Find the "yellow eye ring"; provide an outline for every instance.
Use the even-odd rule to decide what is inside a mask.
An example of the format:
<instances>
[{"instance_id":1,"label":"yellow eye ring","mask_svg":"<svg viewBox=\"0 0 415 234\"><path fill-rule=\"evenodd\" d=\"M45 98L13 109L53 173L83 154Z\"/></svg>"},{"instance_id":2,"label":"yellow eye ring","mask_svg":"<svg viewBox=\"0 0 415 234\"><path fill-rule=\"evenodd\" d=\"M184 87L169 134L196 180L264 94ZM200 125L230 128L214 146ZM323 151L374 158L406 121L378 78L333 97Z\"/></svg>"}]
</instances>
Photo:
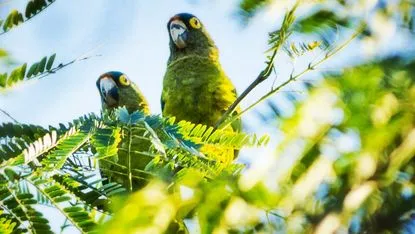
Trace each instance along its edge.
<instances>
[{"instance_id":1,"label":"yellow eye ring","mask_svg":"<svg viewBox=\"0 0 415 234\"><path fill-rule=\"evenodd\" d=\"M199 20L195 17L194 17L190 19L189 23L192 28L197 29L201 28L201 24Z\"/></svg>"},{"instance_id":2,"label":"yellow eye ring","mask_svg":"<svg viewBox=\"0 0 415 234\"><path fill-rule=\"evenodd\" d=\"M130 85L130 81L127 77L126 75L121 75L119 78L119 80L120 84L124 86L128 86Z\"/></svg>"}]
</instances>

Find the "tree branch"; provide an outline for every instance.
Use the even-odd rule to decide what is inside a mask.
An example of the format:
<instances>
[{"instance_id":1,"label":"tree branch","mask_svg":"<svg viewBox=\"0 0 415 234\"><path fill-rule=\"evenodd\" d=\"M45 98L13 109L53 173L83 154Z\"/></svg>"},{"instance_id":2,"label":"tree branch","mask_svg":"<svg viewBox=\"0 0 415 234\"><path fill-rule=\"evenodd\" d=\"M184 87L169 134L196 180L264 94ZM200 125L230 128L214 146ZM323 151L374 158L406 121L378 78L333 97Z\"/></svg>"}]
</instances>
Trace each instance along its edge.
<instances>
[{"instance_id":1,"label":"tree branch","mask_svg":"<svg viewBox=\"0 0 415 234\"><path fill-rule=\"evenodd\" d=\"M0 108L0 112L1 112L12 120L17 124L20 124L20 122L19 122L14 118L7 112L4 110Z\"/></svg>"},{"instance_id":2,"label":"tree branch","mask_svg":"<svg viewBox=\"0 0 415 234\"><path fill-rule=\"evenodd\" d=\"M19 23L22 24L29 21L33 18L38 15L45 10L54 3L56 2L56 0L52 2L48 2L50 3L48 4L34 15L29 18L26 18L23 22ZM7 30L6 30L2 32L0 32L0 36L5 34L9 32L13 29L17 27L17 25L16 25L12 27ZM10 2L6 2L3 4L7 4L11 2L11 1ZM1 7L1 3L0 5Z\"/></svg>"},{"instance_id":3,"label":"tree branch","mask_svg":"<svg viewBox=\"0 0 415 234\"><path fill-rule=\"evenodd\" d=\"M102 55L98 54L97 55L93 55L80 58L77 58L64 64L60 64L56 67L39 74L30 78L30 79L34 79L36 78L41 79L45 77L55 73L55 72L64 68L76 62L80 61L87 60L94 57L99 57Z\"/></svg>"},{"instance_id":4,"label":"tree branch","mask_svg":"<svg viewBox=\"0 0 415 234\"><path fill-rule=\"evenodd\" d=\"M236 108L243 99L256 87L261 83L267 79L271 73L270 71L272 70L275 56L277 54L277 50L274 50L273 55L270 61L272 62L267 65L267 66L249 86L244 91L235 101L227 110L222 116L221 118L216 124L215 128L219 128L220 124L224 122L228 116L229 116L234 112Z\"/></svg>"},{"instance_id":5,"label":"tree branch","mask_svg":"<svg viewBox=\"0 0 415 234\"><path fill-rule=\"evenodd\" d=\"M267 62L266 61L267 65L264 70L261 71L257 77L243 92L227 110L222 116L216 124L214 128L218 128L235 110L240 102L257 86L264 81L268 79L274 69L274 62L277 54L282 45L284 44L291 34L289 30L290 26L294 23L294 13L298 5L298 1L289 12L287 12L284 17L280 30L270 33L270 41L274 43L271 49L272 53Z\"/></svg>"},{"instance_id":6,"label":"tree branch","mask_svg":"<svg viewBox=\"0 0 415 234\"><path fill-rule=\"evenodd\" d=\"M228 117L235 109L236 105L231 105L231 106L216 125L217 128L225 128L231 124L234 121L239 118L245 113L277 92L290 83L297 80L301 76L310 71L315 70L316 67L320 65L339 52L343 49L352 41L363 31L365 27L365 23L361 23L356 31L351 37L338 47L331 51L327 52L325 56L314 64L310 63L306 69L294 76L291 74L289 79L284 82L278 86L272 89L255 102L245 109L236 115L229 118ZM257 84L257 78L248 88L250 92ZM242 98L238 98L235 102L239 102L245 97L247 93Z\"/></svg>"}]
</instances>

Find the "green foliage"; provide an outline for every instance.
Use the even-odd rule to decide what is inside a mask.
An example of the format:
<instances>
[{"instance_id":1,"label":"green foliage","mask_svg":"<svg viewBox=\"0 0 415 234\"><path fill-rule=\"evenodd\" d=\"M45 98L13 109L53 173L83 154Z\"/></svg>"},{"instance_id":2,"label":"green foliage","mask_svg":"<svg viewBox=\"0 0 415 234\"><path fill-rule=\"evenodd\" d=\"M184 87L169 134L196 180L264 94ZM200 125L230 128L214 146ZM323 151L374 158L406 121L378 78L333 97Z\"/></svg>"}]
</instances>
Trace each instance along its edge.
<instances>
[{"instance_id":1,"label":"green foliage","mask_svg":"<svg viewBox=\"0 0 415 234\"><path fill-rule=\"evenodd\" d=\"M47 130L36 126L15 124L5 124L1 126L3 138L17 143L17 139L26 139L20 147L7 155L0 168L13 168L5 170L7 177L22 184L29 184L40 194L39 198L34 200L35 204L48 204L58 209L67 220L79 230L86 232L92 230L96 223L96 217L106 217L108 212L112 213L111 204L112 198L144 186L150 179L157 178L167 183L174 182L176 173L178 180L182 181L187 170L191 169L200 179L207 178L213 179L222 173L236 174L242 169L241 165L227 165L198 151L205 146L209 145L219 148L240 148L244 146L261 146L267 143L268 137L249 136L243 133L227 132L185 122L175 123L170 119L166 120L158 116L146 116L139 112L129 114L126 108L121 108L111 115L104 115L103 119L92 115L85 116L69 124ZM99 179L96 165L99 165L105 177ZM76 204L76 208L69 208L68 203ZM17 223L15 228L21 228L23 224ZM137 179L142 182L140 186L135 183ZM126 164L126 155L131 162ZM105 163L110 163L110 167L104 167ZM33 194L29 192L27 196L33 198Z\"/></svg>"},{"instance_id":2,"label":"green foliage","mask_svg":"<svg viewBox=\"0 0 415 234\"><path fill-rule=\"evenodd\" d=\"M279 49L281 46L288 38L292 33L292 31L290 30L292 26L295 21L295 12L297 8L297 5L285 14L281 27L279 29L269 33L269 42L268 40L269 45L271 45L270 51Z\"/></svg>"},{"instance_id":3,"label":"green foliage","mask_svg":"<svg viewBox=\"0 0 415 234\"><path fill-rule=\"evenodd\" d=\"M12 10L7 17L3 25L3 31L7 31L13 27L17 26L18 25L23 22L23 16L21 13L16 10Z\"/></svg>"},{"instance_id":4,"label":"green foliage","mask_svg":"<svg viewBox=\"0 0 415 234\"><path fill-rule=\"evenodd\" d=\"M247 20L252 17L257 13L257 11L263 8L269 4L273 2L269 0L243 0L239 3L240 15L246 19Z\"/></svg>"},{"instance_id":5,"label":"green foliage","mask_svg":"<svg viewBox=\"0 0 415 234\"><path fill-rule=\"evenodd\" d=\"M72 201L74 196L67 190L61 185L57 182L49 179L49 180L39 176L34 176L30 178L31 183L40 191L42 195L46 197L55 207L59 209L66 218L75 226L81 231L86 233L92 231L95 225L95 221L94 221L91 213L82 206L85 204L78 204L77 200L76 203L68 205L68 201Z\"/></svg>"},{"instance_id":6,"label":"green foliage","mask_svg":"<svg viewBox=\"0 0 415 234\"><path fill-rule=\"evenodd\" d=\"M325 230L325 228L340 228L342 224L349 227L352 218L360 220L361 224L358 232L366 231L376 233L387 230L394 232L401 227L399 219L389 219L387 224L383 221L376 220L378 213L394 212L394 217L402 217L408 210L403 208L397 213L396 206L393 201L402 202L406 200L410 203L413 198L406 199L400 191L402 182L396 181L397 175L407 172L406 165L401 162L408 162L414 156L415 150L409 143L413 133L407 127L415 123L413 108L406 106L407 100L413 98L414 74L411 70L413 62L399 65L400 59L389 59L378 63L370 64L344 71L341 76L328 77L326 81L318 87L312 89L308 101L298 108L298 112L284 123L282 128L289 136L281 145L281 153L286 146L301 137L307 139L303 152L299 154L298 163L293 165L291 172L287 170L287 177L280 182L292 185L292 189L287 191L290 196L295 195L296 190L301 191L300 200L283 197L282 204L289 204L297 212L303 212L302 217L316 226L308 225L317 230ZM360 142L360 146L354 150L348 152L338 148L332 153L335 158L331 160L326 156L325 148L332 147L343 137L354 130L359 134L351 139ZM327 115L335 114L336 108L340 108L345 115L338 121L334 117L317 120L324 117L312 112L320 106L325 106ZM308 199L319 194L319 184L326 186L327 191L322 199L323 203L319 204L320 200ZM316 180L314 188L308 192L302 188L311 182L312 178ZM400 72L405 72L406 76L400 76L405 86L400 85L395 79ZM340 221L335 227L331 227L327 220ZM306 127L305 122L314 120L314 127ZM395 194L395 198L391 199L390 194ZM408 178L412 178L412 174L407 174ZM398 85L392 88L391 84ZM323 168L327 170L325 175Z\"/></svg>"},{"instance_id":7,"label":"green foliage","mask_svg":"<svg viewBox=\"0 0 415 234\"><path fill-rule=\"evenodd\" d=\"M64 150L68 148L74 150L71 144L82 144L77 141L82 133L86 134L90 128L94 125L95 115L89 115L81 118L69 124L69 128L62 124L57 128L50 127L49 131L46 130L37 126L28 125L12 124L8 123L0 127L4 132L5 139L6 143L2 147L2 157L4 160L1 165L18 165L27 164L33 162L37 162L37 158L42 155L47 153L61 143L65 143L63 146ZM53 167L58 162L54 161L58 158L63 159L62 150L58 151L48 156L54 159L46 166ZM57 165L61 166L62 161ZM41 134L45 134L42 137Z\"/></svg>"},{"instance_id":8,"label":"green foliage","mask_svg":"<svg viewBox=\"0 0 415 234\"><path fill-rule=\"evenodd\" d=\"M314 33L341 26L345 27L349 27L351 23L347 18L342 18L332 11L324 9L321 9L306 17L300 20L296 24L296 31L303 33Z\"/></svg>"},{"instance_id":9,"label":"green foliage","mask_svg":"<svg viewBox=\"0 0 415 234\"><path fill-rule=\"evenodd\" d=\"M314 42L307 43L307 44L302 42L297 45L293 42L289 45L285 44L283 48L286 53L292 58L294 58L302 56L305 54L318 48L325 49L326 49L326 46L323 46L321 42L317 41L312 41Z\"/></svg>"},{"instance_id":10,"label":"green foliage","mask_svg":"<svg viewBox=\"0 0 415 234\"><path fill-rule=\"evenodd\" d=\"M52 148L56 148L48 154L44 160L42 160L43 167L47 170L57 170L62 168L68 157L69 157L85 144L89 140L90 136L89 131L77 131L72 128L60 141L57 147ZM25 155L25 160L27 164L27 160L32 160L33 156L37 156L38 155L33 155L27 154L29 155ZM40 153L39 151L35 153Z\"/></svg>"},{"instance_id":11,"label":"green foliage","mask_svg":"<svg viewBox=\"0 0 415 234\"><path fill-rule=\"evenodd\" d=\"M0 127L0 142L2 142L0 149L0 158L2 162L6 161L17 156L33 142L48 132L49 131L39 126L23 124L3 123Z\"/></svg>"},{"instance_id":12,"label":"green foliage","mask_svg":"<svg viewBox=\"0 0 415 234\"><path fill-rule=\"evenodd\" d=\"M253 167L241 175L231 175L222 172L212 180L203 180L204 175L194 170L182 170L169 185L157 183L151 184L132 196L107 226L108 233L119 228L127 232L134 230L147 231L155 228L161 232L168 231L173 226L183 226L184 219L197 221L201 233L262 231L266 232L325 233L353 226L349 231L353 233L369 232L374 233L390 232L395 233L403 228L406 222L403 218L413 209L414 197L413 171L415 151L414 136L415 110L413 103L415 86L414 61L404 62L400 59L394 58L346 70L340 75L329 76L318 86L310 89L309 98L297 104L295 115L282 120L281 128L286 134L283 140L277 147L277 156L280 160L291 158L293 163L279 166L271 162L271 167L259 168ZM345 138L357 142L356 146L346 149L342 148L340 141ZM157 227L151 223L162 209L164 215ZM139 214L132 219L124 219L133 209ZM270 179L277 182L278 189L270 187L267 184ZM263 170L267 171L260 179L256 175ZM281 173L276 178L273 170L277 170ZM290 150L295 145L298 150ZM354 131L358 135L349 135ZM326 112L319 112L322 107ZM331 147L332 151L325 151Z\"/></svg>"},{"instance_id":13,"label":"green foliage","mask_svg":"<svg viewBox=\"0 0 415 234\"><path fill-rule=\"evenodd\" d=\"M123 232L146 231L169 232L173 226L184 228L187 221L197 224L192 231L204 233L245 233L254 232L277 233L331 233L343 230L352 233L395 233L407 229L413 212L414 196L413 172L415 151L414 142L414 95L415 79L413 57L409 60L400 57L372 62L332 74L325 74L325 79L317 85L307 86L308 98L300 101L294 97L289 98L295 107L295 114L280 120L281 130L285 135L276 148L276 158L261 166L254 165L243 174L230 175L223 170L212 180L207 180L196 170L181 170L170 184L153 183L133 195L105 228L109 233L119 229ZM336 15L317 12L306 21L300 18L301 34L323 30L332 30L334 24L349 27L354 20L335 19ZM285 39L289 30L296 30L295 23L286 29L282 28L271 35L271 46L281 45L281 30ZM299 48L292 46L293 55L301 55L325 41L313 45L301 44ZM194 129L194 134L186 139L206 139L203 133L209 130L192 125L189 129ZM165 215L157 224L153 224L160 209ZM132 210L138 210L139 215L125 219ZM340 49L336 48L327 54L326 58ZM310 64L308 71L315 67ZM304 30L312 27L312 31Z\"/></svg>"},{"instance_id":14,"label":"green foliage","mask_svg":"<svg viewBox=\"0 0 415 234\"><path fill-rule=\"evenodd\" d=\"M26 79L27 80L44 76L44 75L54 73L55 71L60 69L62 65L56 67L52 67L56 56L56 54L54 54L48 58L49 57L43 57L40 61L35 63L31 65L27 71L27 63L24 64L14 69L9 75L6 73L0 75L0 88L6 89L16 84L17 83Z\"/></svg>"},{"instance_id":15,"label":"green foliage","mask_svg":"<svg viewBox=\"0 0 415 234\"><path fill-rule=\"evenodd\" d=\"M16 157L4 162L2 168L9 181L4 179L3 189L4 193L1 197L7 198L6 204L8 206L2 210L19 221L15 228L25 227L21 220L29 220L30 230L37 231L42 233L51 232L47 220L43 218L42 213L36 211L30 206L23 206L22 204L26 205L42 204L45 200L59 210L71 223L84 232L92 230L95 224L94 215L87 210L83 208L85 205L84 200L90 202L91 192L85 193L79 187L68 181L73 176L68 176L60 180L59 174L64 172L61 169L68 159L66 158L83 146L86 138L90 139L88 134L94 124L94 116L87 116L75 121L71 124L69 129L63 126L58 130L53 130L29 145L21 154ZM25 125L18 127L10 128L10 124L6 124L3 129L17 132L16 136L22 135L27 136L34 135L32 130L24 135L22 129L30 130L37 129L30 126ZM19 184L32 186L40 193L42 198L35 199L33 194L28 189L23 193L19 192L20 190ZM40 160L44 168L37 170L35 166L31 169L22 165L35 161L38 166ZM17 173L13 170L5 166L8 165L14 165L15 171L21 171ZM78 188L77 192L83 196L71 192L76 190L73 188ZM69 205L68 207L68 202L78 204L77 206ZM5 135L11 135L13 132L6 132ZM60 132L58 138L56 132ZM66 186L73 190L67 190ZM95 203L85 203L93 205ZM63 182L62 186L59 181Z\"/></svg>"},{"instance_id":16,"label":"green foliage","mask_svg":"<svg viewBox=\"0 0 415 234\"><path fill-rule=\"evenodd\" d=\"M148 180L148 176L157 175L162 178L169 176L175 171L182 168L194 168L207 177L213 178L224 169L223 161L230 161L226 158L212 158L200 151L203 147L212 147L220 149L233 149L245 146L260 146L266 144L268 140L267 136L262 137L250 136L242 133L228 132L221 130L214 131L206 126L183 122L176 124L171 120L165 120L158 116L145 116L139 112L129 114L125 108L121 108L116 112L120 122L116 126L104 119L104 124L97 129L92 137L92 144L96 151L95 157L104 164L101 168L107 176L115 171L116 175L112 174L113 179L125 185L133 184L133 180ZM239 170L240 166L228 168L234 171Z\"/></svg>"},{"instance_id":17,"label":"green foliage","mask_svg":"<svg viewBox=\"0 0 415 234\"><path fill-rule=\"evenodd\" d=\"M91 175L71 175L69 172L68 174L60 175L58 174L53 176L53 179L58 182L75 195L91 207L96 209L105 211L109 211L109 207L110 201L109 197L126 191L121 185L113 183L109 183L104 186L101 186L100 183L105 180L101 179L95 180L89 183L88 180L95 177L95 173L88 173Z\"/></svg>"},{"instance_id":18,"label":"green foliage","mask_svg":"<svg viewBox=\"0 0 415 234\"><path fill-rule=\"evenodd\" d=\"M189 140L197 144L205 144L214 145L222 147L228 147L236 149L240 149L243 147L261 147L266 145L269 141L269 136L265 135L259 138L255 135L248 135L244 133L233 132L222 129L214 130L214 128L210 127L200 124L196 124L189 122L185 121L181 121L176 125L177 133L179 133L183 139Z\"/></svg>"},{"instance_id":19,"label":"green foliage","mask_svg":"<svg viewBox=\"0 0 415 234\"><path fill-rule=\"evenodd\" d=\"M31 232L48 233L52 233L49 225L49 221L43 217L43 214L35 210L33 206L38 203L38 202L30 192L26 189L22 189L21 183L16 183L16 181L8 181L3 175L0 179L1 186L0 193L0 198L2 202L1 209L2 207L2 219L10 221L4 221L9 223L13 222L16 224L9 227L14 232L20 232L24 231L31 230ZM28 224L25 223L27 220Z\"/></svg>"},{"instance_id":20,"label":"green foliage","mask_svg":"<svg viewBox=\"0 0 415 234\"><path fill-rule=\"evenodd\" d=\"M120 143L121 139L121 129L116 127L114 128L107 127L105 128L101 128L97 129L95 133L92 137L92 143L95 147L97 159L104 159L108 157L113 157L117 155L118 151L118 144Z\"/></svg>"},{"instance_id":21,"label":"green foliage","mask_svg":"<svg viewBox=\"0 0 415 234\"><path fill-rule=\"evenodd\" d=\"M6 50L2 49L0 49L0 58L3 58L8 56L8 54ZM1 24L1 20L0 22Z\"/></svg>"},{"instance_id":22,"label":"green foliage","mask_svg":"<svg viewBox=\"0 0 415 234\"><path fill-rule=\"evenodd\" d=\"M27 3L25 11L24 18L22 13L15 9L13 10L9 13L4 21L0 20L0 26L2 26L2 32L0 32L0 35L5 33L22 23L23 23L41 12L51 5L55 0L31 0Z\"/></svg>"},{"instance_id":23,"label":"green foliage","mask_svg":"<svg viewBox=\"0 0 415 234\"><path fill-rule=\"evenodd\" d=\"M13 221L6 218L0 218L0 232L3 233L12 233L16 224L16 223L13 222Z\"/></svg>"}]
</instances>

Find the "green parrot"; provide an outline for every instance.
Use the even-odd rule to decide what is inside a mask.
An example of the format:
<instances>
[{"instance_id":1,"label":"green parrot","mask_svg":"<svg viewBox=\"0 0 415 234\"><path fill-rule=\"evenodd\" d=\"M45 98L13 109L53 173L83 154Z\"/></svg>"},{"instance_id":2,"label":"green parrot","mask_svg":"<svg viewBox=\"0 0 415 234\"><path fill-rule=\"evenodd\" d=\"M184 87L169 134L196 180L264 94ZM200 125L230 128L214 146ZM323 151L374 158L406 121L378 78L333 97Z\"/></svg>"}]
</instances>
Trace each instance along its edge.
<instances>
[{"instance_id":1,"label":"green parrot","mask_svg":"<svg viewBox=\"0 0 415 234\"><path fill-rule=\"evenodd\" d=\"M169 21L167 25L170 41L170 56L167 63L167 67L163 83L163 88L161 98L161 106L163 116L174 116L178 120L184 120L199 124L214 126L231 104L236 100L237 96L236 90L231 81L225 73L219 61L219 53L218 49L208 33L205 27L197 17L188 13L181 13L172 17ZM232 123L230 130L237 131L241 131L242 125L241 120L239 119ZM238 152L235 152L235 158Z\"/></svg>"},{"instance_id":2,"label":"green parrot","mask_svg":"<svg viewBox=\"0 0 415 234\"><path fill-rule=\"evenodd\" d=\"M122 138L120 143L117 157L106 158L105 160L100 160L100 167L103 172L111 182L114 181L123 185L131 190L136 190L145 184L146 176L142 179L132 179L132 185L130 182L126 168L129 165L128 154L129 145L127 140L129 134L132 134L131 150L130 154L131 158L131 168L133 169L144 170L145 166L151 161L151 157L141 155L139 152L147 152L151 144L150 142L134 136L142 136L145 134L144 130L134 129L130 133L127 131L123 131ZM101 97L102 106L102 110L111 112L115 108L125 106L130 113L137 111L142 111L146 115L150 114L148 104L144 96L138 88L124 73L116 71L112 71L103 74L99 77L96 83L98 89ZM117 164L122 166L124 167L117 166Z\"/></svg>"},{"instance_id":3,"label":"green parrot","mask_svg":"<svg viewBox=\"0 0 415 234\"><path fill-rule=\"evenodd\" d=\"M129 80L127 76L121 72L117 71L111 71L101 75L98 79L96 83L98 89L101 97L102 107L103 110L112 110L115 108L125 106L128 110L131 113L138 110L143 112L146 114L150 114L148 104L144 96L135 84Z\"/></svg>"}]
</instances>

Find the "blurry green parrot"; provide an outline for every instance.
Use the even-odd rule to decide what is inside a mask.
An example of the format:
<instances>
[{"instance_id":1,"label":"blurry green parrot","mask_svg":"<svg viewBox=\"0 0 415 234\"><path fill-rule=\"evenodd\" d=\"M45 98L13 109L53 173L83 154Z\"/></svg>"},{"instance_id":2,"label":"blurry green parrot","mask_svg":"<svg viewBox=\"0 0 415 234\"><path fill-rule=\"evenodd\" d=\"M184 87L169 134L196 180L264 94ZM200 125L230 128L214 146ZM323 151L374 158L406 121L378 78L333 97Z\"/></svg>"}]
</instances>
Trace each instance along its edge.
<instances>
[{"instance_id":1,"label":"blurry green parrot","mask_svg":"<svg viewBox=\"0 0 415 234\"><path fill-rule=\"evenodd\" d=\"M128 131L123 131L122 138L119 147L117 157L106 158L105 160L100 160L100 168L110 181L122 184L127 188L134 190L145 184L144 178L142 179L133 178L131 185L128 175L128 166L129 164L128 155L131 156L131 169L144 170L145 166L150 162L152 158L148 156L144 156L139 152L147 152L151 144L150 141L142 140L144 139L139 137L145 134L144 130L138 129L134 129L129 133ZM130 113L137 111L141 111L146 115L150 114L148 104L145 98L139 89L125 74L117 71L112 71L103 74L99 77L96 83L98 89L101 97L102 109L104 112L108 111L110 112L116 108L125 106ZM128 139L132 139L131 144L129 144ZM128 134L130 134L134 137L129 138ZM129 146L131 146L129 154L128 153Z\"/></svg>"},{"instance_id":2,"label":"blurry green parrot","mask_svg":"<svg viewBox=\"0 0 415 234\"><path fill-rule=\"evenodd\" d=\"M224 71L219 61L219 53L218 49L205 28L199 19L193 15L188 13L182 13L174 16L170 19L167 25L170 41L170 56L167 63L167 67L163 83L163 88L161 98L161 106L163 116L174 116L178 120L184 120L199 124L203 124L209 126L214 126L228 108L237 98L236 89ZM241 131L242 125L241 120L239 119L232 123L230 130L237 131ZM234 157L238 156L236 151Z\"/></svg>"},{"instance_id":3,"label":"blurry green parrot","mask_svg":"<svg viewBox=\"0 0 415 234\"><path fill-rule=\"evenodd\" d=\"M148 104L145 98L141 92L135 84L129 80L127 76L121 72L117 71L111 71L101 75L98 79L96 83L98 89L100 93L102 105L102 110L112 110L115 108L125 106L128 110L131 113L138 110L143 112L146 114L150 114Z\"/></svg>"}]
</instances>

